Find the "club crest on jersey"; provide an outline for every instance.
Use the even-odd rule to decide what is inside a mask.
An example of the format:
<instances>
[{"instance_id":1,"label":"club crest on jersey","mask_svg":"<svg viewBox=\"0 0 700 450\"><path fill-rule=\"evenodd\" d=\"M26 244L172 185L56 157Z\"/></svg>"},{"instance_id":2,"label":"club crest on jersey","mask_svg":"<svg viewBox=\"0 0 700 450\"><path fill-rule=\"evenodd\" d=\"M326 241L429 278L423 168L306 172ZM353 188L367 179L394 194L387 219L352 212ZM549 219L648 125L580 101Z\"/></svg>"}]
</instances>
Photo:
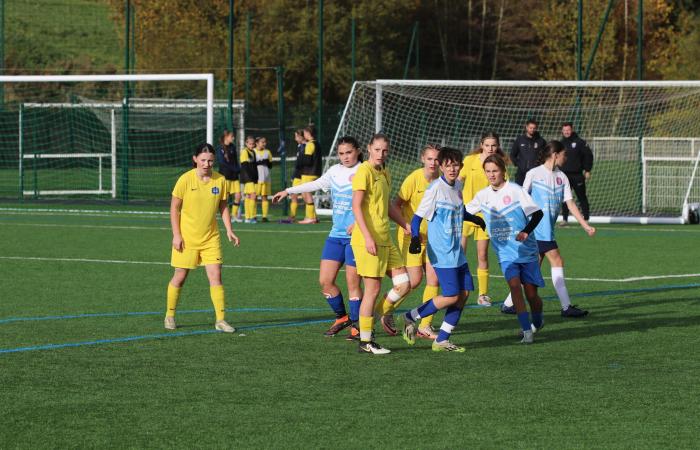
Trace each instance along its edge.
<instances>
[{"instance_id":1,"label":"club crest on jersey","mask_svg":"<svg viewBox=\"0 0 700 450\"><path fill-rule=\"evenodd\" d=\"M574 142L571 144L572 148L576 148L576 143Z\"/></svg>"},{"instance_id":2,"label":"club crest on jersey","mask_svg":"<svg viewBox=\"0 0 700 450\"><path fill-rule=\"evenodd\" d=\"M509 205L512 201L511 197L507 195L503 197L503 201L504 205Z\"/></svg>"},{"instance_id":3,"label":"club crest on jersey","mask_svg":"<svg viewBox=\"0 0 700 450\"><path fill-rule=\"evenodd\" d=\"M211 191L213 195L219 194L220 191L218 187L212 187Z\"/></svg>"},{"instance_id":4,"label":"club crest on jersey","mask_svg":"<svg viewBox=\"0 0 700 450\"><path fill-rule=\"evenodd\" d=\"M559 177L556 178L556 183L557 185L561 185L563 182L563 180Z\"/></svg>"},{"instance_id":5,"label":"club crest on jersey","mask_svg":"<svg viewBox=\"0 0 700 450\"><path fill-rule=\"evenodd\" d=\"M538 143L534 143L534 147L535 149L538 148Z\"/></svg>"}]
</instances>

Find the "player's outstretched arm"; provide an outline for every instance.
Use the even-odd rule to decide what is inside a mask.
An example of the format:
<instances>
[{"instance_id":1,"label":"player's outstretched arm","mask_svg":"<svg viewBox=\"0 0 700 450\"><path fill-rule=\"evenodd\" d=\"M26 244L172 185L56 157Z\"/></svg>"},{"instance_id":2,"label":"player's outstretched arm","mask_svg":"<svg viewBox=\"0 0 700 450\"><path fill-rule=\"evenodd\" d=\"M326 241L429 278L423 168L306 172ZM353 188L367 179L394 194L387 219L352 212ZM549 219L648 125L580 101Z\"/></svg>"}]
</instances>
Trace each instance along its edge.
<instances>
[{"instance_id":1,"label":"player's outstretched arm","mask_svg":"<svg viewBox=\"0 0 700 450\"><path fill-rule=\"evenodd\" d=\"M486 224L484 220L484 219L476 215L474 215L470 213L465 209L464 210L463 217L463 221L467 221L475 224L480 227L484 232L486 228Z\"/></svg>"},{"instance_id":2,"label":"player's outstretched arm","mask_svg":"<svg viewBox=\"0 0 700 450\"><path fill-rule=\"evenodd\" d=\"M590 226L581 213L576 204L573 200L567 200L566 204L572 214L576 219L589 236L594 236L596 229Z\"/></svg>"}]
</instances>

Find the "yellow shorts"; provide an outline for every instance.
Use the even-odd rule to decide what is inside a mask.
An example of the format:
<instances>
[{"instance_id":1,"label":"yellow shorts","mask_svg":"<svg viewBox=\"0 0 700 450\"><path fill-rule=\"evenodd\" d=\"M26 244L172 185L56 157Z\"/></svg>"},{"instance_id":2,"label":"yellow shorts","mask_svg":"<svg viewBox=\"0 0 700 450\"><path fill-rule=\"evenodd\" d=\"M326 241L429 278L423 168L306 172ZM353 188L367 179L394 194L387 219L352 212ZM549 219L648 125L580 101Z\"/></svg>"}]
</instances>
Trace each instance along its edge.
<instances>
[{"instance_id":1,"label":"yellow shorts","mask_svg":"<svg viewBox=\"0 0 700 450\"><path fill-rule=\"evenodd\" d=\"M293 178L292 185L292 187L295 187L301 184L302 184L302 182L301 178Z\"/></svg>"},{"instance_id":2,"label":"yellow shorts","mask_svg":"<svg viewBox=\"0 0 700 450\"><path fill-rule=\"evenodd\" d=\"M464 222L463 225L462 236L468 237L473 234L474 236L474 240L477 241L490 240L488 233L480 228L478 225L473 224L469 222Z\"/></svg>"},{"instance_id":3,"label":"yellow shorts","mask_svg":"<svg viewBox=\"0 0 700 450\"><path fill-rule=\"evenodd\" d=\"M245 183L244 184L244 194L256 194L256 187L257 183L249 182Z\"/></svg>"},{"instance_id":4,"label":"yellow shorts","mask_svg":"<svg viewBox=\"0 0 700 450\"><path fill-rule=\"evenodd\" d=\"M228 180L228 193L231 194L239 193L241 192L240 185L240 181L238 180Z\"/></svg>"},{"instance_id":5,"label":"yellow shorts","mask_svg":"<svg viewBox=\"0 0 700 450\"><path fill-rule=\"evenodd\" d=\"M273 195L272 194L271 182L264 182L262 183L257 183L255 188L256 190L256 195L263 196Z\"/></svg>"},{"instance_id":6,"label":"yellow shorts","mask_svg":"<svg viewBox=\"0 0 700 450\"><path fill-rule=\"evenodd\" d=\"M389 270L402 267L404 266L400 253L393 244L390 246L377 247L377 255L375 256L368 253L364 245L352 245L352 249L355 257L357 271L360 276L366 277L383 278Z\"/></svg>"},{"instance_id":7,"label":"yellow shorts","mask_svg":"<svg viewBox=\"0 0 700 450\"><path fill-rule=\"evenodd\" d=\"M222 264L223 262L222 254L220 245L218 245L202 249L188 249L186 246L182 253L172 248L171 263L171 267L186 269L194 269L201 265L218 264Z\"/></svg>"},{"instance_id":8,"label":"yellow shorts","mask_svg":"<svg viewBox=\"0 0 700 450\"><path fill-rule=\"evenodd\" d=\"M318 177L314 175L302 175L301 178L301 183L305 183L313 181L317 179Z\"/></svg>"},{"instance_id":9,"label":"yellow shorts","mask_svg":"<svg viewBox=\"0 0 700 450\"><path fill-rule=\"evenodd\" d=\"M401 255L406 267L422 267L426 262L426 245L422 243L421 246L421 252L418 254L412 254L409 252L410 240L408 237L399 242L399 248Z\"/></svg>"}]
</instances>

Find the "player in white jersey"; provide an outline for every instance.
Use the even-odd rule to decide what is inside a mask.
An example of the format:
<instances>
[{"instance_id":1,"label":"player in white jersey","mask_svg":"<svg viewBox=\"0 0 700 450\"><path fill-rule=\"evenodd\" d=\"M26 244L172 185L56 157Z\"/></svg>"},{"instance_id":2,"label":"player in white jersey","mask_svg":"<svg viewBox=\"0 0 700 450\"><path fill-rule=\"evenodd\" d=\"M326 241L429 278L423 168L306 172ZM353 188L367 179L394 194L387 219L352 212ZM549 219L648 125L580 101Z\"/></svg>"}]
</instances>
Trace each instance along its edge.
<instances>
[{"instance_id":1,"label":"player in white jersey","mask_svg":"<svg viewBox=\"0 0 700 450\"><path fill-rule=\"evenodd\" d=\"M543 324L542 301L537 292L537 288L545 286L539 267L537 243L533 231L541 221L544 215L541 209L521 186L505 180L506 168L504 159L497 155L491 155L484 160L483 166L490 186L478 192L465 208L467 220L471 220L474 214L483 212L490 240L510 289L519 322L523 332L522 343L533 343L533 325L538 330ZM523 288L532 313L532 322L523 298Z\"/></svg>"},{"instance_id":2,"label":"player in white jersey","mask_svg":"<svg viewBox=\"0 0 700 450\"><path fill-rule=\"evenodd\" d=\"M359 338L358 326L360 301L362 294L354 256L350 243L350 235L355 222L352 210L352 180L362 160L362 156L357 139L347 136L339 139L337 152L340 163L333 166L318 179L292 187L277 193L272 197L273 203L279 202L289 194L300 194L320 190L331 191L333 207L333 226L326 241L321 258L319 280L322 292L336 317L335 321L324 334L328 337L332 337L347 327L353 325L347 340L355 340ZM346 267L346 278L348 289L350 314L346 312L342 293L336 283L337 274L344 263Z\"/></svg>"},{"instance_id":3,"label":"player in white jersey","mask_svg":"<svg viewBox=\"0 0 700 450\"><path fill-rule=\"evenodd\" d=\"M409 251L414 254L421 253L420 224L424 218L427 222L427 254L436 274L442 289L442 295L437 295L420 306L404 314L403 338L410 345L414 345L417 329L417 320L435 314L438 310L446 308L444 320L439 332L432 345L433 351L465 352L465 348L450 343L449 338L459 320L469 292L474 290L472 277L460 244L465 213L462 198L462 185L457 180L462 164L462 153L455 149L444 147L438 152L438 160L442 176L429 185L413 217L411 225L411 243ZM480 217L473 216L482 227L486 225Z\"/></svg>"},{"instance_id":4,"label":"player in white jersey","mask_svg":"<svg viewBox=\"0 0 700 450\"><path fill-rule=\"evenodd\" d=\"M540 151L539 158L540 165L527 172L523 186L531 195L533 199L542 209L545 214L544 218L535 230L535 237L537 241L541 264L545 255L550 263L552 282L561 304L561 317L574 318L587 316L588 312L571 305L564 278L563 267L564 263L554 236L555 224L563 202L567 205L572 214L578 221L589 236L594 236L595 228L591 227L585 219L573 199L568 178L558 167L566 161L566 148L558 141L551 141ZM514 309L510 295L504 302L502 312L508 312L508 308Z\"/></svg>"}]
</instances>

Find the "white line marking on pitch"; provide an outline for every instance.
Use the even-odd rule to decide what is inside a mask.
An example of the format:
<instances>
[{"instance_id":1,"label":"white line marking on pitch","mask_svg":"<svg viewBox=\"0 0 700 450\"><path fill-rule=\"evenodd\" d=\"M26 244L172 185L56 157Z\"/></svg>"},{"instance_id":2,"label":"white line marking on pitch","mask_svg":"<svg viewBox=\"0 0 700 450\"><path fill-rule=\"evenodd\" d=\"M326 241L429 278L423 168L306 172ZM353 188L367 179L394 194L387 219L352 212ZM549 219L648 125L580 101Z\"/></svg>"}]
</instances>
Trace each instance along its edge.
<instances>
[{"instance_id":1,"label":"white line marking on pitch","mask_svg":"<svg viewBox=\"0 0 700 450\"><path fill-rule=\"evenodd\" d=\"M122 264L147 265L171 265L167 262L139 261L117 260L92 259L88 258L63 258L19 256L0 256L0 259L20 261L53 261L68 262L91 263ZM656 275L622 278L617 279L599 278L585 278L567 277L566 279L570 281L587 281L608 282L627 283L639 281L679 278L691 278L700 277L700 272L693 274L684 274ZM252 269L281 270L308 271L317 271L318 267L308 267L268 266L242 265L233 265L223 264L224 268ZM494 278L503 278L498 275L489 275Z\"/></svg>"}]
</instances>

